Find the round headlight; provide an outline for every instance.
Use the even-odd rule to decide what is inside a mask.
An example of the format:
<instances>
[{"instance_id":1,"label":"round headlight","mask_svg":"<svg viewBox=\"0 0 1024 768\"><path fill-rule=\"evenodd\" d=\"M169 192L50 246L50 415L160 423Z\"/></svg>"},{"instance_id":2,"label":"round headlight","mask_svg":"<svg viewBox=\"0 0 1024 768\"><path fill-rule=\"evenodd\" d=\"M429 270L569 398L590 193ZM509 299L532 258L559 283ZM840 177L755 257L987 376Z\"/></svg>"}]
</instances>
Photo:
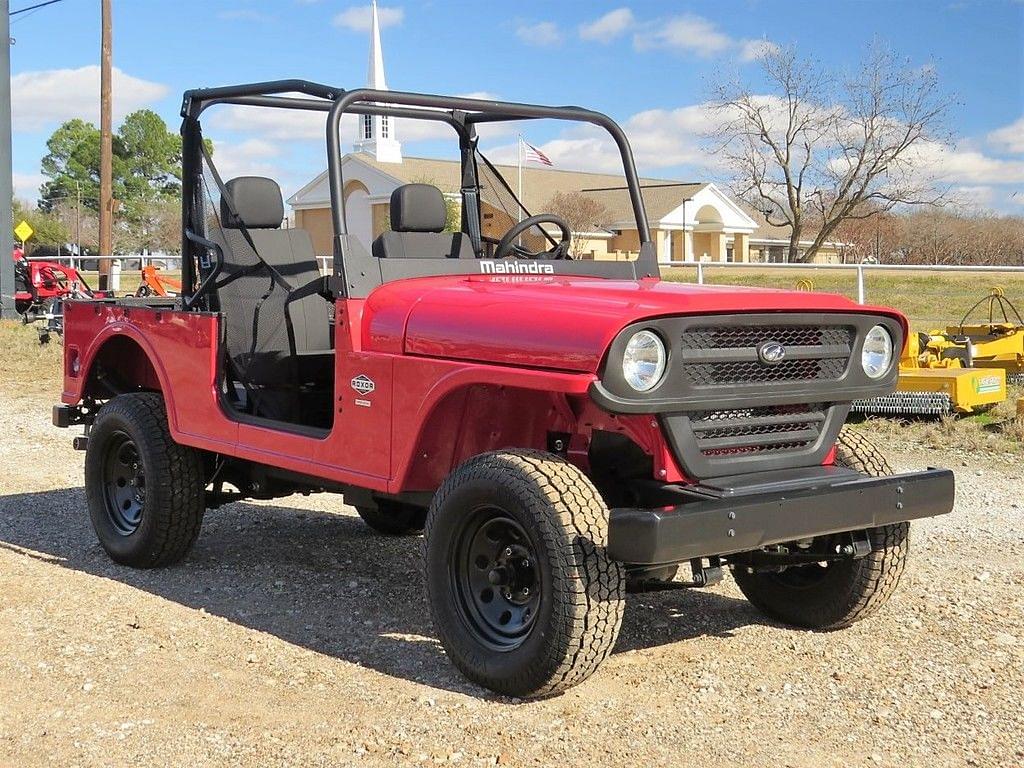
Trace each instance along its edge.
<instances>
[{"instance_id":1,"label":"round headlight","mask_svg":"<svg viewBox=\"0 0 1024 768\"><path fill-rule=\"evenodd\" d=\"M649 391L659 383L665 371L667 357L664 344L658 335L650 331L642 330L632 336L626 346L623 356L622 369L625 380L632 388L640 392Z\"/></svg>"},{"instance_id":2,"label":"round headlight","mask_svg":"<svg viewBox=\"0 0 1024 768\"><path fill-rule=\"evenodd\" d=\"M878 379L887 373L893 361L893 340L887 329L880 325L876 325L869 330L866 336L862 352L861 363L865 374L872 379Z\"/></svg>"}]
</instances>

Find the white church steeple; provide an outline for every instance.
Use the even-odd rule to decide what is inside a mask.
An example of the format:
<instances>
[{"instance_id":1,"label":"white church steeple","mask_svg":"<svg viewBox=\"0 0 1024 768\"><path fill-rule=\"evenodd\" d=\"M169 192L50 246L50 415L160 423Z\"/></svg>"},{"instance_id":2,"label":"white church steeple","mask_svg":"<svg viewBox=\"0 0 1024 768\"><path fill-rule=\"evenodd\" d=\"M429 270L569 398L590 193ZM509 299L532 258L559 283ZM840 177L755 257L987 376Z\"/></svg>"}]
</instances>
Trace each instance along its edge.
<instances>
[{"instance_id":1,"label":"white church steeple","mask_svg":"<svg viewBox=\"0 0 1024 768\"><path fill-rule=\"evenodd\" d=\"M402 163L401 144L395 138L395 120L390 116L359 116L358 130L360 135L354 146L355 152L365 152L373 156L378 162L391 163ZM368 65L367 87L372 89L387 90L383 59L378 12L376 0L373 0L371 8L371 34Z\"/></svg>"}]
</instances>

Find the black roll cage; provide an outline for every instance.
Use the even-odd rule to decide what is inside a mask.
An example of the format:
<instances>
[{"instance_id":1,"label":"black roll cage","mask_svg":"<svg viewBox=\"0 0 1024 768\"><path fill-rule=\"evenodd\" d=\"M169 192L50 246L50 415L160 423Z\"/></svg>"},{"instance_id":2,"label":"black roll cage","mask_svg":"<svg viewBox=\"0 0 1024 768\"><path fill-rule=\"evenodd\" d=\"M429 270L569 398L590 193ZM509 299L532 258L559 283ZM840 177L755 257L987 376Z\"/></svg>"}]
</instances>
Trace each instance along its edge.
<instances>
[{"instance_id":1,"label":"black roll cage","mask_svg":"<svg viewBox=\"0 0 1024 768\"><path fill-rule=\"evenodd\" d=\"M551 274L582 274L621 278L658 277L659 271L632 152L626 135L614 120L602 113L574 106L557 107L408 92L365 89L347 90L303 80L292 79L185 91L181 108L183 145L182 290L185 307L192 306L211 281L196 286L196 248L205 248L203 234L192 230L192 210L200 203L201 143L200 115L211 106L224 104L327 112L326 131L333 239L335 281L331 284L336 295L363 296L384 280L438 274L480 273L483 258L474 263L457 259L375 259L346 231L340 122L344 113L439 121L450 125L459 137L462 171L462 230L468 233L479 253L481 224L479 184L475 157L477 124L547 118L589 123L606 129L618 147L640 241L640 251L636 261L546 261Z\"/></svg>"}]
</instances>

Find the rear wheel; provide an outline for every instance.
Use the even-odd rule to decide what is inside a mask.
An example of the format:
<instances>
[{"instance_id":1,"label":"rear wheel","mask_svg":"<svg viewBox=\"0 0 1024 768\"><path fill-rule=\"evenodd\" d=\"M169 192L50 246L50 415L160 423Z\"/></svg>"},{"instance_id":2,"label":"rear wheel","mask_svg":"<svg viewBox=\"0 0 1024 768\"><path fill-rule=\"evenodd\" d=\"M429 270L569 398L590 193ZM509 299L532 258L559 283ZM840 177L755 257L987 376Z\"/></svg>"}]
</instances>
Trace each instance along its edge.
<instances>
[{"instance_id":1,"label":"rear wheel","mask_svg":"<svg viewBox=\"0 0 1024 768\"><path fill-rule=\"evenodd\" d=\"M819 630L830 630L844 628L873 614L886 603L895 590L906 564L909 546L909 523L904 522L867 530L872 551L864 558L832 561L792 567L776 572L749 572L739 565L733 569L733 577L743 594L763 613L787 624ZM836 465L853 469L868 475L881 476L893 473L883 453L866 438L847 427L840 434L836 448Z\"/></svg>"},{"instance_id":2,"label":"rear wheel","mask_svg":"<svg viewBox=\"0 0 1024 768\"><path fill-rule=\"evenodd\" d=\"M385 535L394 536L418 535L423 532L427 513L426 509L390 500L378 500L376 507L360 506L356 508L358 514L367 525L374 530Z\"/></svg>"},{"instance_id":3,"label":"rear wheel","mask_svg":"<svg viewBox=\"0 0 1024 768\"><path fill-rule=\"evenodd\" d=\"M187 554L199 533L205 509L205 484L199 452L173 442L169 431L162 397L156 393L133 393L115 397L100 410L90 431L85 460L85 482L88 507L94 529L101 544L110 557L121 564L145 568L175 563Z\"/></svg>"},{"instance_id":4,"label":"rear wheel","mask_svg":"<svg viewBox=\"0 0 1024 768\"><path fill-rule=\"evenodd\" d=\"M606 557L608 510L590 480L575 467L554 455L533 451L502 451L474 457L453 472L436 494L428 515L425 538L426 583L436 631L451 661L471 680L500 693L523 697L542 696L560 692L588 678L612 650L621 623L624 600L624 572L622 566Z\"/></svg>"}]
</instances>

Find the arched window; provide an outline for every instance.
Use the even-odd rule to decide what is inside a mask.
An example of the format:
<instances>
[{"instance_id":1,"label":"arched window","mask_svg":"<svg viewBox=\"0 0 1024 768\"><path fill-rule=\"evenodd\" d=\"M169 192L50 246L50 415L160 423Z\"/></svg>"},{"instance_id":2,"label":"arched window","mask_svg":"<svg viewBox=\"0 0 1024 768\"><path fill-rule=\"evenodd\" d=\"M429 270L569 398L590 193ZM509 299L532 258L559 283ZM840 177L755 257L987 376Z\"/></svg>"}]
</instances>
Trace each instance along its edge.
<instances>
[{"instance_id":1,"label":"arched window","mask_svg":"<svg viewBox=\"0 0 1024 768\"><path fill-rule=\"evenodd\" d=\"M363 138L368 140L372 138L372 116L368 114L363 116Z\"/></svg>"}]
</instances>

